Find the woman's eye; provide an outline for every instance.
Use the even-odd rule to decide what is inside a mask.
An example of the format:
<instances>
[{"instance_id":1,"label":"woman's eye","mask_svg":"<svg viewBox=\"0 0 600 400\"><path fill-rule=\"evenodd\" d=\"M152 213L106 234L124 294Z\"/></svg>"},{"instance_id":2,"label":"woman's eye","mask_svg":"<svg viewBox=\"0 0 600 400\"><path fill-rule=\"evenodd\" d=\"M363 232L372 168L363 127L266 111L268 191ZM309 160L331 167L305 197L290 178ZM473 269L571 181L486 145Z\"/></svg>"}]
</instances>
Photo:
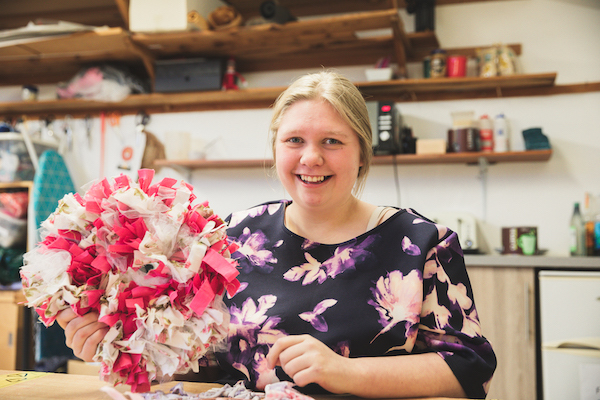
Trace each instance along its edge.
<instances>
[{"instance_id":1,"label":"woman's eye","mask_svg":"<svg viewBox=\"0 0 600 400\"><path fill-rule=\"evenodd\" d=\"M326 144L334 145L337 144L341 144L341 142L339 140L331 138L327 139L325 141Z\"/></svg>"},{"instance_id":2,"label":"woman's eye","mask_svg":"<svg viewBox=\"0 0 600 400\"><path fill-rule=\"evenodd\" d=\"M287 138L287 142L294 143L300 143L303 141L298 137L292 137L288 139Z\"/></svg>"}]
</instances>

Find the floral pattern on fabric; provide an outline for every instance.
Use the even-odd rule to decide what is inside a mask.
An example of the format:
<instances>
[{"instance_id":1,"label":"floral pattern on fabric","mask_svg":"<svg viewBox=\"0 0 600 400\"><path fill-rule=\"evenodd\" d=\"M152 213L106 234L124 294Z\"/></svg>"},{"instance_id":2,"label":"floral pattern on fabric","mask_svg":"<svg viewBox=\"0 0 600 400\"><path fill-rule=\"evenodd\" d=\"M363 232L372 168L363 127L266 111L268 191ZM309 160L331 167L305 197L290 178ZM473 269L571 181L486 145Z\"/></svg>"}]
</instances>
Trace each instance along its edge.
<instances>
[{"instance_id":1,"label":"floral pattern on fabric","mask_svg":"<svg viewBox=\"0 0 600 400\"><path fill-rule=\"evenodd\" d=\"M446 361L469 397L484 398L496 365L496 359L490 343L482 335L462 252L456 233L443 226L435 224L412 210L400 210L380 225L349 241L338 244L322 244L310 241L291 232L284 226L285 201L264 204L231 216L227 235L240 248L231 256L239 262L241 287L236 295L226 301L231 313L229 350L216 354L222 367L229 374L231 382L246 378L250 387L278 380L291 380L279 366L270 371L263 360L276 338L286 335L310 334L344 357L391 356L435 351Z\"/></svg>"},{"instance_id":2,"label":"floral pattern on fabric","mask_svg":"<svg viewBox=\"0 0 600 400\"><path fill-rule=\"evenodd\" d=\"M396 270L387 274L387 277L381 277L377 282L376 287L371 289L374 297L375 301L370 300L367 302L376 308L380 315L379 322L383 327L371 342L379 336L393 328L397 323L404 322L407 335L407 344L409 347L405 350L410 351L416 337L422 299L422 285L418 270L411 271L407 276L403 277L402 272ZM395 347L394 351L403 347Z\"/></svg>"},{"instance_id":3,"label":"floral pattern on fabric","mask_svg":"<svg viewBox=\"0 0 600 400\"><path fill-rule=\"evenodd\" d=\"M348 244L337 247L333 256L322 263L318 262L309 252L304 253L306 258L307 262L301 265L292 268L283 275L284 279L291 281L295 281L300 280L304 275L303 285L307 285L316 281L321 285L328 277L333 278L347 270L355 268L356 263L363 261L370 253L365 249L373 242L374 238L370 238L356 245L354 241ZM303 249L308 248L303 245Z\"/></svg>"},{"instance_id":4,"label":"floral pattern on fabric","mask_svg":"<svg viewBox=\"0 0 600 400\"><path fill-rule=\"evenodd\" d=\"M267 380L271 383L277 381L274 377L274 372L266 367L265 357L271 345L280 337L286 334L276 328L281 319L280 317L266 315L267 311L275 305L277 298L272 295L264 295L259 298L257 304L250 297L243 303L241 309L234 306L230 307L230 318L229 343L232 347L230 354L230 361L234 368L241 372L250 380L255 379Z\"/></svg>"},{"instance_id":5,"label":"floral pattern on fabric","mask_svg":"<svg viewBox=\"0 0 600 400\"><path fill-rule=\"evenodd\" d=\"M244 257L251 262L242 267L247 270L249 268L258 268L263 270L266 272L271 272L273 268L272 264L278 262L273 256L271 251L264 249L265 244L268 240L264 234L264 233L259 230L251 233L248 228L244 228L243 233L239 239L240 246L237 252L244 256Z\"/></svg>"},{"instance_id":6,"label":"floral pattern on fabric","mask_svg":"<svg viewBox=\"0 0 600 400\"><path fill-rule=\"evenodd\" d=\"M322 315L327 309L333 306L338 302L334 299L325 299L317 304L313 310L299 314L300 318L308 322L317 330L321 332L328 332L328 327L327 323Z\"/></svg>"}]
</instances>

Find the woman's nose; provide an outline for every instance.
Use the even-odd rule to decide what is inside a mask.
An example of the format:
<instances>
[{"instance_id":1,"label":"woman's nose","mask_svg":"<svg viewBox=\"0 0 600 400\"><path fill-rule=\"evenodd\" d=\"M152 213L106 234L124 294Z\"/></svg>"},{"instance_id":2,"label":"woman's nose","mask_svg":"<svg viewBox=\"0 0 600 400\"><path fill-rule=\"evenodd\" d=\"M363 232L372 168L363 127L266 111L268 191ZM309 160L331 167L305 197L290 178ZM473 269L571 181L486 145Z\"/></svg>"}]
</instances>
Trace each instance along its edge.
<instances>
[{"instance_id":1,"label":"woman's nose","mask_svg":"<svg viewBox=\"0 0 600 400\"><path fill-rule=\"evenodd\" d=\"M310 167L322 165L324 159L321 150L318 146L313 145L309 145L305 147L305 148L302 154L300 161L303 165L306 165Z\"/></svg>"}]
</instances>

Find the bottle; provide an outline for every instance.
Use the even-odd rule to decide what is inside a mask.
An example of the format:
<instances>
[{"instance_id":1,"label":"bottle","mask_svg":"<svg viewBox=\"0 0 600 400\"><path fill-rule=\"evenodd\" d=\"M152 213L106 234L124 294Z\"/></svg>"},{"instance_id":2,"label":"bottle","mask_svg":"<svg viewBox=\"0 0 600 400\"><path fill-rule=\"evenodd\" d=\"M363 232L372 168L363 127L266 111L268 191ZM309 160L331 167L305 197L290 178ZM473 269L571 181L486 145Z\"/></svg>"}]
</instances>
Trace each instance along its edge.
<instances>
[{"instance_id":1,"label":"bottle","mask_svg":"<svg viewBox=\"0 0 600 400\"><path fill-rule=\"evenodd\" d=\"M585 230L583 218L580 209L580 205L577 201L574 206L574 210L571 218L570 225L570 254L573 256L582 256L586 255L585 242Z\"/></svg>"},{"instance_id":2,"label":"bottle","mask_svg":"<svg viewBox=\"0 0 600 400\"><path fill-rule=\"evenodd\" d=\"M481 149L484 152L492 152L494 149L494 139L492 123L491 119L486 115L481 115L479 122L479 130Z\"/></svg>"},{"instance_id":3,"label":"bottle","mask_svg":"<svg viewBox=\"0 0 600 400\"><path fill-rule=\"evenodd\" d=\"M595 206L592 195L588 192L586 192L585 195L583 218L585 229L585 243L586 255L590 256L594 255L595 245L595 216L596 218Z\"/></svg>"},{"instance_id":4,"label":"bottle","mask_svg":"<svg viewBox=\"0 0 600 400\"><path fill-rule=\"evenodd\" d=\"M508 137L507 126L505 117L502 113L496 116L494 124L494 152L506 152L509 150Z\"/></svg>"}]
</instances>

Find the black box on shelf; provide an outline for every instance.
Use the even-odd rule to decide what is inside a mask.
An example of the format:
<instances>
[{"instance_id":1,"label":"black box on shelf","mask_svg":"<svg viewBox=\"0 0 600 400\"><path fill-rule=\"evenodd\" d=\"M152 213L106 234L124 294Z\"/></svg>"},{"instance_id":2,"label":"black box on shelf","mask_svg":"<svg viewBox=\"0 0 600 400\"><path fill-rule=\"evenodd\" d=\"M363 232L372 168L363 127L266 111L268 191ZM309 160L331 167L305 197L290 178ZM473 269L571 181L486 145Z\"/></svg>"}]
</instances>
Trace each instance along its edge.
<instances>
[{"instance_id":1,"label":"black box on shelf","mask_svg":"<svg viewBox=\"0 0 600 400\"><path fill-rule=\"evenodd\" d=\"M375 155L396 154L400 152L400 138L401 116L393 101L367 101L367 108L371 125L373 137L372 147Z\"/></svg>"},{"instance_id":2,"label":"black box on shelf","mask_svg":"<svg viewBox=\"0 0 600 400\"><path fill-rule=\"evenodd\" d=\"M181 92L211 90L218 90L221 88L223 75L223 63L221 59L195 58L191 59L156 60L155 64L155 92Z\"/></svg>"}]
</instances>

